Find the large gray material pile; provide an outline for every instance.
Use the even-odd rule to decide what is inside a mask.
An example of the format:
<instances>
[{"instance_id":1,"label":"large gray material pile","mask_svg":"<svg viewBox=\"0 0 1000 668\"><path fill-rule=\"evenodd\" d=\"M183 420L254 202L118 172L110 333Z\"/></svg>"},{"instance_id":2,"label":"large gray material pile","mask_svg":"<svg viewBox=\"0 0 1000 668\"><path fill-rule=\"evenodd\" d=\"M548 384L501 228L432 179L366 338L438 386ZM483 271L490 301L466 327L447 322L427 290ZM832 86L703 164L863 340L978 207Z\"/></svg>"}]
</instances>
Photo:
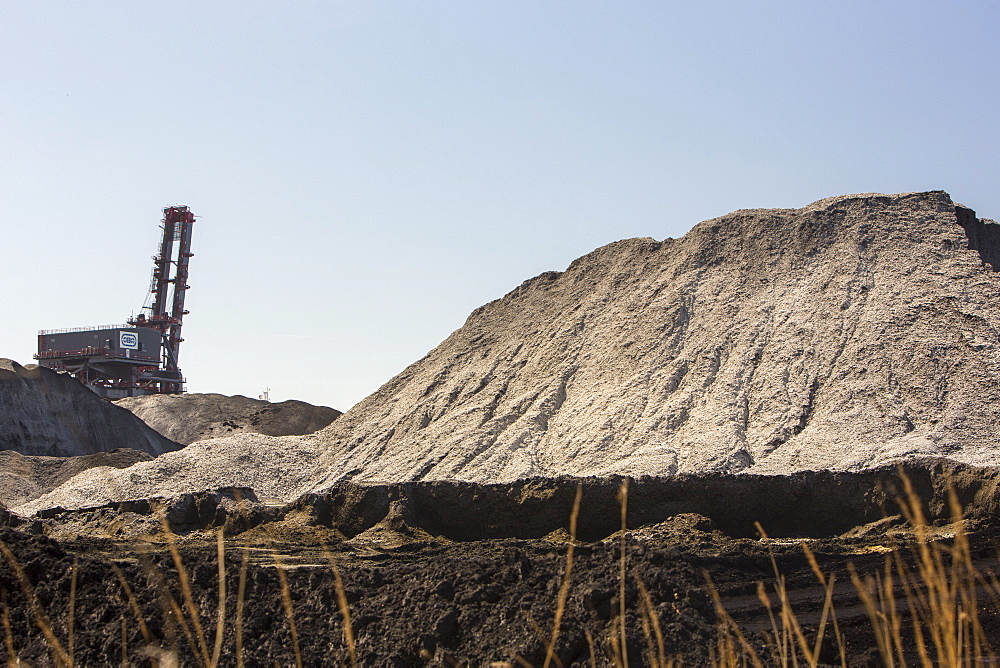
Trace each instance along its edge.
<instances>
[{"instance_id":1,"label":"large gray material pile","mask_svg":"<svg viewBox=\"0 0 1000 668\"><path fill-rule=\"evenodd\" d=\"M301 401L292 400L276 403L239 396L226 396L218 394L186 394L182 395L152 395L121 399L115 403L129 410L158 432L170 439L186 445L196 441L245 433L254 433L272 436L283 436L309 434L327 426L342 413L330 407L312 405Z\"/></svg>"},{"instance_id":2,"label":"large gray material pile","mask_svg":"<svg viewBox=\"0 0 1000 668\"><path fill-rule=\"evenodd\" d=\"M988 263L1000 260L999 226L954 203L944 191L895 195L857 195L825 199L798 210L743 210L699 224L679 240L630 239L607 245L573 262L565 272L540 274L501 299L476 310L461 329L320 433L327 472L317 489L348 474L360 480L448 479L502 481L538 475L663 474L716 471L778 473L810 469L857 470L919 455L944 456L974 464L1000 464L1000 275Z\"/></svg>"},{"instance_id":3,"label":"large gray material pile","mask_svg":"<svg viewBox=\"0 0 1000 668\"><path fill-rule=\"evenodd\" d=\"M69 376L35 365L23 366L9 359L0 359L0 450L13 450L25 455L61 457L87 455L126 447L153 455L179 449L182 445L160 435L127 410L110 404Z\"/></svg>"},{"instance_id":4,"label":"large gray material pile","mask_svg":"<svg viewBox=\"0 0 1000 668\"><path fill-rule=\"evenodd\" d=\"M449 479L500 483L535 476L725 472L780 473L813 469L858 470L922 456L941 456L976 465L1000 465L1000 274L987 262L1000 267L1000 226L956 205L945 192L894 195L858 195L827 199L798 210L745 210L701 223L678 240L631 239L611 244L573 262L565 272L542 274L473 313L459 331L323 430L313 435L277 438L248 434L198 443L182 452L119 471L92 468L18 511L125 499L234 485L254 487L262 495L289 499L307 489L320 490L345 477L363 482Z\"/></svg>"}]
</instances>

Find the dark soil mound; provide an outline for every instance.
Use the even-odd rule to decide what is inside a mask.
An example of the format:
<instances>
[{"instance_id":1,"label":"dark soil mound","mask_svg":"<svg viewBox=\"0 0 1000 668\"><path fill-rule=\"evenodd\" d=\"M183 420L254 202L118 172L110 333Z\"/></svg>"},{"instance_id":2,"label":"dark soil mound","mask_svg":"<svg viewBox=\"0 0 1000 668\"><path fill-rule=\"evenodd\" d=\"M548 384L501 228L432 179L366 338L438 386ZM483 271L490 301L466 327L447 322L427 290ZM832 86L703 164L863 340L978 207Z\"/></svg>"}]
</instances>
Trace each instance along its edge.
<instances>
[{"instance_id":1,"label":"dark soil mound","mask_svg":"<svg viewBox=\"0 0 1000 668\"><path fill-rule=\"evenodd\" d=\"M162 436L126 410L104 400L71 377L36 365L24 367L8 359L0 359L0 450L12 450L30 456L67 457L85 455L125 448L156 455L182 448L180 444Z\"/></svg>"},{"instance_id":2,"label":"dark soil mound","mask_svg":"<svg viewBox=\"0 0 1000 668\"><path fill-rule=\"evenodd\" d=\"M618 495L623 479L619 477L599 478L541 478L485 485L453 481L431 481L385 485L364 485L342 481L324 493L307 495L289 507L313 514L313 523L333 527L346 536L355 536L397 512L407 525L450 540L464 541L505 538L537 539L563 527L572 510L577 487L582 488L583 502L580 513L578 535L585 540L601 540L619 530ZM629 481L628 527L635 528L654 524L682 514L694 514L709 518L720 531L733 538L756 536L758 522L774 537L831 537L896 513L897 501L905 489L896 467L891 466L860 472L801 472L786 476L704 474L667 477L645 477ZM993 468L968 467L944 461L908 463L902 470L925 503L924 514L931 520L946 521L952 516L946 494L950 485L955 490L968 518L1000 518L1000 470Z\"/></svg>"},{"instance_id":3,"label":"dark soil mound","mask_svg":"<svg viewBox=\"0 0 1000 668\"><path fill-rule=\"evenodd\" d=\"M163 511L176 533L226 528L226 535L234 537L263 525L322 529L314 535L335 536L342 539L381 537L401 544L429 537L460 542L509 539L536 540L564 529L579 488L582 498L576 535L587 542L606 539L620 529L619 494L625 478L561 478L530 479L486 485L456 481L430 481L377 485L341 481L322 493L310 493L287 505L258 503L252 489L226 488L188 493L168 498L124 501L78 509L48 508L35 515L45 520L48 532L60 536L106 535L108 525L121 526L120 514L155 519ZM628 479L628 528L633 529L659 524L680 516L704 517L714 529L731 538L757 537L759 524L774 538L824 538L837 536L898 514L898 499L904 495L903 473L923 502L922 511L929 522L949 522L952 516L947 490L953 489L965 517L977 521L1000 521L1000 470L993 468L970 467L943 460L925 460L899 468L891 466L859 472L801 472L785 476L702 474ZM158 522L144 525L158 531Z\"/></svg>"},{"instance_id":4,"label":"dark soil mound","mask_svg":"<svg viewBox=\"0 0 1000 668\"><path fill-rule=\"evenodd\" d=\"M435 544L394 553L363 555L345 544L334 548L351 611L359 665L411 666L434 660L435 665L524 660L540 666L546 657L543 639L551 629L565 556L565 545L547 542L489 541L470 545ZM74 654L77 665L104 665L149 657L147 634L155 652L175 651L188 661L201 651L189 621L187 635L161 607L171 597L184 607L184 594L171 558L160 547L147 556L118 561L116 565L132 591L146 628L142 628L110 562L85 557L77 558ZM630 573L641 580L658 607L665 639L672 652L700 656L712 635L713 611L701 587L703 578L671 548L653 549L633 543L629 550ZM618 580L617 552L613 543L577 547L572 594L557 647L563 663L586 665L594 652L600 665L607 665L608 639ZM306 666L336 665L349 659L337 604L337 585L326 560L285 571L301 659ZM271 558L262 563L250 561L245 577L241 642L245 665L294 665L296 651L282 599L283 584ZM0 535L27 576L56 637L67 647L74 556L49 539L3 528ZM36 624L29 597L5 559L0 561L0 590L6 591L15 650L22 661L45 665L52 662L52 653ZM218 571L214 548L183 548L183 561L210 653L218 606ZM241 561L238 550L230 550L226 562L226 619L222 666L235 664ZM645 650L638 589L628 584L628 646L637 658Z\"/></svg>"}]
</instances>

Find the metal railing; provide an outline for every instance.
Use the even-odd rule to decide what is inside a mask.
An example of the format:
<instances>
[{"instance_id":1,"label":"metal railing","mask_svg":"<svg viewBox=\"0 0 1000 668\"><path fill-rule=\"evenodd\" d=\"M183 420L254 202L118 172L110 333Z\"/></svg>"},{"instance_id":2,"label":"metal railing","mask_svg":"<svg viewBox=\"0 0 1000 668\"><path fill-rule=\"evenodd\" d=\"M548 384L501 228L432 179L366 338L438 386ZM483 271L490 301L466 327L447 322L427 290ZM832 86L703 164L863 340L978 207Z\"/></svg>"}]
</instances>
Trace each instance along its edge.
<instances>
[{"instance_id":1,"label":"metal railing","mask_svg":"<svg viewBox=\"0 0 1000 668\"><path fill-rule=\"evenodd\" d=\"M69 351L57 350L44 350L32 355L34 359L70 358L89 357L108 357L135 362L150 362L154 363L158 362L158 357L148 352L142 351L129 351L133 354L126 356L120 351L114 351L101 347L87 347L82 349Z\"/></svg>"},{"instance_id":2,"label":"metal railing","mask_svg":"<svg viewBox=\"0 0 1000 668\"><path fill-rule=\"evenodd\" d=\"M79 332L96 331L114 329L132 329L134 328L127 325L115 324L108 325L85 327L69 328L46 330L39 330L38 334L41 336L54 334L58 334Z\"/></svg>"},{"instance_id":3,"label":"metal railing","mask_svg":"<svg viewBox=\"0 0 1000 668\"><path fill-rule=\"evenodd\" d=\"M48 350L41 351L32 356L36 359L50 358L59 357L72 357L95 356L107 356L110 354L107 348L93 347L88 347L78 350L70 351Z\"/></svg>"}]
</instances>

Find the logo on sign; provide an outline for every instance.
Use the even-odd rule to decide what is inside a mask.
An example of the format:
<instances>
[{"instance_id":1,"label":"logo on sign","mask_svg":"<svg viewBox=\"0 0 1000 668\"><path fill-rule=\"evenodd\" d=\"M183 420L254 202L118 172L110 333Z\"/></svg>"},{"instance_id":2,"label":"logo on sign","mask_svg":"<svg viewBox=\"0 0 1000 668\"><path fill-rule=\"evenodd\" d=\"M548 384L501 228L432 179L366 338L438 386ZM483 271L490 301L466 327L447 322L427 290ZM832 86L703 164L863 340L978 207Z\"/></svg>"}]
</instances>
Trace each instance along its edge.
<instances>
[{"instance_id":1,"label":"logo on sign","mask_svg":"<svg viewBox=\"0 0 1000 668\"><path fill-rule=\"evenodd\" d=\"M138 349L138 337L136 333L122 331L120 334L120 344L122 348L129 349Z\"/></svg>"}]
</instances>

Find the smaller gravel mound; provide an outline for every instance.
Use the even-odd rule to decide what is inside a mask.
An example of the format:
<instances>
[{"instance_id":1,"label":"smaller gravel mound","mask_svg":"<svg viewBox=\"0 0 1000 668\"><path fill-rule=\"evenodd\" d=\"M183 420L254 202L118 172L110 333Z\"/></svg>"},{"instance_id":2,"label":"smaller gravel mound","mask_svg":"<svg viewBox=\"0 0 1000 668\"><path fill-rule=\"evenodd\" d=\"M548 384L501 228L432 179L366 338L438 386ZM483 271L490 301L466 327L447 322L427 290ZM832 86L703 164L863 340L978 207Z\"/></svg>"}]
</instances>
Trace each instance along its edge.
<instances>
[{"instance_id":1,"label":"smaller gravel mound","mask_svg":"<svg viewBox=\"0 0 1000 668\"><path fill-rule=\"evenodd\" d=\"M82 471L54 490L27 503L10 509L18 515L29 516L40 510L58 507L74 509L98 506L109 503L160 497L170 498L188 493L225 487L251 487L261 500L290 501L302 494L304 486L317 475L318 448L314 439L309 437L289 437L281 438L242 434L225 438L197 442L183 449L122 469L103 466Z\"/></svg>"},{"instance_id":2,"label":"smaller gravel mound","mask_svg":"<svg viewBox=\"0 0 1000 668\"><path fill-rule=\"evenodd\" d=\"M159 433L172 440L186 445L199 440L223 437L241 433L254 433L272 436L285 436L310 434L327 426L342 414L339 410L324 406L317 406L293 399L276 404L239 395L231 396L209 393L208 394L154 395L121 399L116 404L130 411Z\"/></svg>"},{"instance_id":3,"label":"smaller gravel mound","mask_svg":"<svg viewBox=\"0 0 1000 668\"><path fill-rule=\"evenodd\" d=\"M95 454L72 457L27 456L11 450L0 451L0 503L9 506L21 505L51 491L80 472L96 467L126 468L136 463L154 459L146 452L123 448Z\"/></svg>"}]
</instances>

